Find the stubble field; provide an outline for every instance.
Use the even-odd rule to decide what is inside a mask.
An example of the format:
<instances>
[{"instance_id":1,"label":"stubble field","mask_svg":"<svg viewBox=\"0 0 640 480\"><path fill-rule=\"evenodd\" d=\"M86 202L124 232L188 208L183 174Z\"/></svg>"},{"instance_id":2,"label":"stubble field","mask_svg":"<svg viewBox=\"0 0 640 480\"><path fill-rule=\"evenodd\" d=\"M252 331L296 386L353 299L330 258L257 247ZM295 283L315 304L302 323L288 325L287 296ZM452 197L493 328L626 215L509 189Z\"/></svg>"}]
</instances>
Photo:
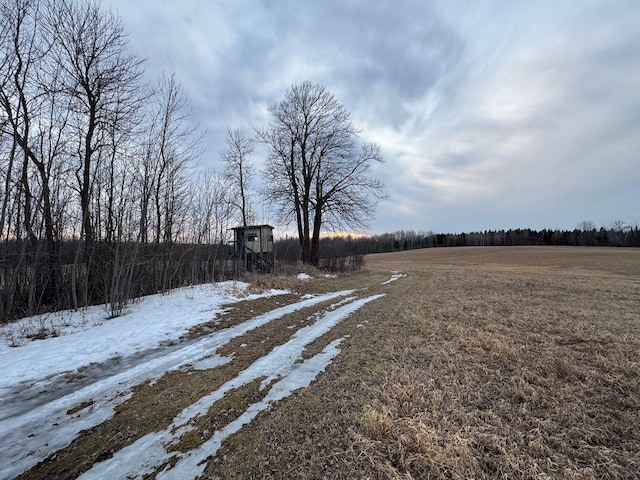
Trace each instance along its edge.
<instances>
[{"instance_id":1,"label":"stubble field","mask_svg":"<svg viewBox=\"0 0 640 480\"><path fill-rule=\"evenodd\" d=\"M408 275L384 287L386 298L356 313L352 321L365 327L353 331L348 346L313 386L281 404L268 417L252 424L226 448L217 468L208 470L225 478L552 478L636 478L640 471L640 250L537 248L470 248L421 250L369 256L366 260L368 273L353 276L353 281L372 286L394 270Z\"/></svg>"},{"instance_id":2,"label":"stubble field","mask_svg":"<svg viewBox=\"0 0 640 480\"><path fill-rule=\"evenodd\" d=\"M305 348L303 358L311 358L329 342L343 337L340 352L312 384L271 405L224 442L207 461L202 478L360 478L379 479L480 478L636 478L640 469L640 249L498 247L433 249L367 256L365 271L337 278L319 278L295 284L296 293L319 293L353 288L360 297L383 296L363 306ZM177 412L227 380L291 335L292 324L303 323L312 311L301 311L248 333L227 345L222 353L234 353L234 363L212 370L170 373L151 386L137 388L132 398L118 407L117 414L25 474L23 478L72 478L146 433L166 427ZM230 392L198 420L197 428L180 439L176 452L198 448L210 433L224 426L265 395L256 380ZM273 309L271 298L236 309L224 322L239 323L259 311ZM387 283L393 271L406 275Z\"/></svg>"}]
</instances>

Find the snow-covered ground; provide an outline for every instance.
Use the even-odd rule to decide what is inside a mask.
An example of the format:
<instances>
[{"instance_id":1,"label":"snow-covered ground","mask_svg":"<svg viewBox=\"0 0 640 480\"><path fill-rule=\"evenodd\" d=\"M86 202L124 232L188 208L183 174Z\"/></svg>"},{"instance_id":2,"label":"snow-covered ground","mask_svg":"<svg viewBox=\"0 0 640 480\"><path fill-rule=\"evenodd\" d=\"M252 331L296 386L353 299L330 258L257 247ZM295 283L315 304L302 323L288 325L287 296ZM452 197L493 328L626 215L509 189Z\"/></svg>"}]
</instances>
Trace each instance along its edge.
<instances>
[{"instance_id":1,"label":"snow-covered ground","mask_svg":"<svg viewBox=\"0 0 640 480\"><path fill-rule=\"evenodd\" d=\"M223 440L249 422L261 411L266 409L271 403L286 397L299 388L309 385L326 366L339 352L337 348L342 339L336 340L325 346L322 352L301 363L296 363L306 346L363 305L382 296L377 295L354 301L327 313L314 323L295 332L287 342L274 348L270 353L257 360L248 368L213 392L183 410L165 430L148 434L118 452L110 459L98 464L79 478L85 480L111 478L137 478L153 472L155 468L164 463L173 456L178 455L178 461L173 467L167 467L158 478L165 479L183 479L196 478L202 474L206 465L205 460L216 452ZM204 413L228 391L242 386L261 377L266 377L261 386L274 384L264 399L252 405L237 419L213 434L211 438L195 450L182 454L168 448L192 428L193 420Z\"/></svg>"},{"instance_id":2,"label":"snow-covered ground","mask_svg":"<svg viewBox=\"0 0 640 480\"><path fill-rule=\"evenodd\" d=\"M259 295L242 295L248 284L240 282L225 282L176 289L167 294L147 296L130 305L122 316L110 319L104 306L93 306L81 311L66 311L24 319L4 326L0 332L4 340L0 344L0 362L4 372L0 380L0 399L3 390L7 385L26 384L34 380L63 373L70 374L77 373L78 369L91 363L101 363L115 357L129 357L137 353L178 339L194 326L213 319L223 311L222 306L242 300L287 293L283 291L272 290ZM56 337L31 341L20 337L23 331L35 333L42 326L49 330L56 330ZM12 348L11 344L21 346Z\"/></svg>"},{"instance_id":3,"label":"snow-covered ground","mask_svg":"<svg viewBox=\"0 0 640 480\"><path fill-rule=\"evenodd\" d=\"M341 297L328 311L318 314L315 323L295 331L289 340L278 346L237 376L178 415L167 430L147 435L86 473L86 478L122 478L151 470L166 458L166 448L188 429L193 418L202 414L228 391L264 376L271 387L267 396L222 430L213 433L212 437L197 450L183 454L173 469L163 473L168 478L195 478L202 467L197 464L215 451L226 437L234 433L272 403L309 384L338 352L339 340L329 343L321 353L301 363L296 363L306 346L363 305L379 296L358 299L349 296L354 291L342 291L316 296L306 296L295 303L277 308L237 325L221 329L191 340L185 340L184 335L191 327L213 320L223 313L223 305L286 292L270 291L260 295L241 295L247 284L226 282L222 284L198 286L175 290L169 294L146 297L131 306L122 317L108 319L104 307L93 307L81 312L64 312L47 317L26 319L6 327L3 336L19 346L0 345L0 479L14 477L70 443L81 431L99 424L114 415L114 407L128 399L134 386L157 378L168 371L190 365L196 368L214 368L233 360L218 355L216 351L234 338L289 313L329 300ZM16 341L17 333L36 326L41 329L45 323L57 333L56 337L26 342Z\"/></svg>"}]
</instances>

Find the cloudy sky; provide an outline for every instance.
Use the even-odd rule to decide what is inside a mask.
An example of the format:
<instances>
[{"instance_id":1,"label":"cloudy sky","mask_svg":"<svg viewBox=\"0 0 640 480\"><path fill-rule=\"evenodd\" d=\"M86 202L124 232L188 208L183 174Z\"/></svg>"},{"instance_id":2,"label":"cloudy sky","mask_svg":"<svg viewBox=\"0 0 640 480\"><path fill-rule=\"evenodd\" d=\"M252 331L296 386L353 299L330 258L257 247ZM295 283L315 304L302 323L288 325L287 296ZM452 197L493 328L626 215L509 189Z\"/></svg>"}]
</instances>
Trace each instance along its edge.
<instances>
[{"instance_id":1,"label":"cloudy sky","mask_svg":"<svg viewBox=\"0 0 640 480\"><path fill-rule=\"evenodd\" d=\"M380 203L369 233L411 230L450 232L508 228L571 228L588 219L600 227L619 220L640 225L640 1L524 1L490 0L485 1L255 0L100 0L104 7L119 15L130 34L131 48L146 59L147 79L154 80L163 72L175 71L192 100L194 118L206 131L201 167L216 167L226 127L242 128L249 133L268 124L267 106L281 100L291 84L309 80L324 85L350 112L363 140L380 144L386 161L374 171L386 184L387 199ZM259 221L270 221L269 213L258 208ZM260 167L260 151L253 160Z\"/></svg>"}]
</instances>

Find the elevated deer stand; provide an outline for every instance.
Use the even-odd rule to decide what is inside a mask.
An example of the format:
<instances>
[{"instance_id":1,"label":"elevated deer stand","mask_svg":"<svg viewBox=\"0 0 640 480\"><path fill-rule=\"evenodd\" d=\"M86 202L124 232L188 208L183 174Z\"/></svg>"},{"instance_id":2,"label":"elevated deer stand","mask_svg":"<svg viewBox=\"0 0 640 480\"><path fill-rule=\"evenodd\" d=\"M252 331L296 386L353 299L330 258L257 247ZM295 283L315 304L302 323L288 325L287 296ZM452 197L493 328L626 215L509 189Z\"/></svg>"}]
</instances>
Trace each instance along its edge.
<instances>
[{"instance_id":1,"label":"elevated deer stand","mask_svg":"<svg viewBox=\"0 0 640 480\"><path fill-rule=\"evenodd\" d=\"M263 273L272 273L274 264L273 227L269 225L255 225L251 226L236 227L232 229L234 232L234 252L231 258L234 260L236 274L240 274L246 271L253 271Z\"/></svg>"}]
</instances>

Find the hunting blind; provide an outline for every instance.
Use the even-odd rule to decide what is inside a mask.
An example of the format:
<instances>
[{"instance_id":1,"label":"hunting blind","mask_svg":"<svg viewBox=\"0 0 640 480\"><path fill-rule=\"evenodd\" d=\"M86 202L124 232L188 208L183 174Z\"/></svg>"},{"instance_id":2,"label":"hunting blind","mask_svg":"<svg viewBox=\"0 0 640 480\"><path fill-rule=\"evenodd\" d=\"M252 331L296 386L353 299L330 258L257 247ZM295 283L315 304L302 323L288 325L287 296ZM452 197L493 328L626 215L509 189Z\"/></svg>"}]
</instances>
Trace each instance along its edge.
<instances>
[{"instance_id":1,"label":"hunting blind","mask_svg":"<svg viewBox=\"0 0 640 480\"><path fill-rule=\"evenodd\" d=\"M233 257L237 265L247 271L272 272L274 263L274 254L273 227L269 225L253 225L233 228L234 234L234 250Z\"/></svg>"}]
</instances>

